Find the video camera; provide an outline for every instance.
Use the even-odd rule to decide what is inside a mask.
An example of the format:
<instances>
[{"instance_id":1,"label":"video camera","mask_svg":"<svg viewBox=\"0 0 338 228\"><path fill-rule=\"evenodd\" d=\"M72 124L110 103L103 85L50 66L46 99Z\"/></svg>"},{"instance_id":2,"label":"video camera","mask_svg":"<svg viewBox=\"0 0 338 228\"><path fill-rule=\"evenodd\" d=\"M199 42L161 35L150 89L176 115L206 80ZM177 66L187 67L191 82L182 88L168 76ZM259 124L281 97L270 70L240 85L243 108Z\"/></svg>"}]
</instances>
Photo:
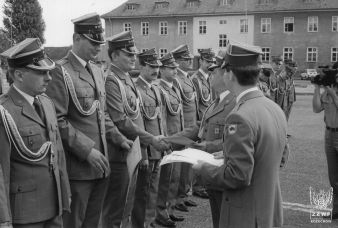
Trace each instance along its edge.
<instances>
[{"instance_id":1,"label":"video camera","mask_svg":"<svg viewBox=\"0 0 338 228\"><path fill-rule=\"evenodd\" d=\"M338 72L338 69L332 68L331 69L328 65L326 66L320 66L318 67L319 69L322 73L312 78L311 79L311 83L318 85L327 86L335 85L337 84L336 80L336 76Z\"/></svg>"}]
</instances>

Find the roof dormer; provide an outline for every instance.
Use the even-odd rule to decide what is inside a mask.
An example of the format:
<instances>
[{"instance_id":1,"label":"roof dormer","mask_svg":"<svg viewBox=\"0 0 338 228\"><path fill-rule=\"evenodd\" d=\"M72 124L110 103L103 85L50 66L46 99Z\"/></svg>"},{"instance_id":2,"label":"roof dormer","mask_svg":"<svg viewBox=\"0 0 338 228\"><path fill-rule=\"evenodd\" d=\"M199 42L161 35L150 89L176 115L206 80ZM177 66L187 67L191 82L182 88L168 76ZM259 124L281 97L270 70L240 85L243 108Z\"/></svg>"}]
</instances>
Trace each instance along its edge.
<instances>
[{"instance_id":1,"label":"roof dormer","mask_svg":"<svg viewBox=\"0 0 338 228\"><path fill-rule=\"evenodd\" d=\"M186 0L186 7L190 8L197 7L200 5L200 1L202 0Z\"/></svg>"},{"instance_id":2,"label":"roof dormer","mask_svg":"<svg viewBox=\"0 0 338 228\"><path fill-rule=\"evenodd\" d=\"M131 11L133 11L136 10L139 6L141 4L137 3L126 3L126 10Z\"/></svg>"},{"instance_id":3,"label":"roof dormer","mask_svg":"<svg viewBox=\"0 0 338 228\"><path fill-rule=\"evenodd\" d=\"M162 8L166 9L164 8L169 8L169 1L161 0L160 1L156 1L155 4L155 9L164 9Z\"/></svg>"}]
</instances>

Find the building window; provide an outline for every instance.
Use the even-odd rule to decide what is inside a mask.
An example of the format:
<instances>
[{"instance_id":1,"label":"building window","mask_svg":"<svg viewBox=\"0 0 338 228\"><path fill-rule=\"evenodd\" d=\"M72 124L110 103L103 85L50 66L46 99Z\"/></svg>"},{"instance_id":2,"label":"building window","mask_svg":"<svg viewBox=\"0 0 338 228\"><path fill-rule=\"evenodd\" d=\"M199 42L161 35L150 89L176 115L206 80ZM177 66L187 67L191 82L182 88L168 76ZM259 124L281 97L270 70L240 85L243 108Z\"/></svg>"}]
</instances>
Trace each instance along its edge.
<instances>
[{"instance_id":1,"label":"building window","mask_svg":"<svg viewBox=\"0 0 338 228\"><path fill-rule=\"evenodd\" d=\"M230 5L230 0L221 0L221 5L226 6Z\"/></svg>"},{"instance_id":2,"label":"building window","mask_svg":"<svg viewBox=\"0 0 338 228\"><path fill-rule=\"evenodd\" d=\"M307 62L317 62L318 53L316 52L318 51L316 47L308 47L307 50Z\"/></svg>"},{"instance_id":3,"label":"building window","mask_svg":"<svg viewBox=\"0 0 338 228\"><path fill-rule=\"evenodd\" d=\"M283 55L284 61L287 59L293 60L293 48L291 47L284 47L283 50Z\"/></svg>"},{"instance_id":4,"label":"building window","mask_svg":"<svg viewBox=\"0 0 338 228\"><path fill-rule=\"evenodd\" d=\"M168 53L167 49L163 48L160 48L159 51L159 57L161 58Z\"/></svg>"},{"instance_id":5,"label":"building window","mask_svg":"<svg viewBox=\"0 0 338 228\"><path fill-rule=\"evenodd\" d=\"M308 17L308 32L318 32L318 17L316 16L312 16Z\"/></svg>"},{"instance_id":6,"label":"building window","mask_svg":"<svg viewBox=\"0 0 338 228\"><path fill-rule=\"evenodd\" d=\"M187 7L193 8L192 7L198 6L199 2L199 0L187 0Z\"/></svg>"},{"instance_id":7,"label":"building window","mask_svg":"<svg viewBox=\"0 0 338 228\"><path fill-rule=\"evenodd\" d=\"M240 19L240 33L248 33L248 19Z\"/></svg>"},{"instance_id":8,"label":"building window","mask_svg":"<svg viewBox=\"0 0 338 228\"><path fill-rule=\"evenodd\" d=\"M226 24L227 24L227 21L224 19L223 19L219 21L219 24L223 24L221 25Z\"/></svg>"},{"instance_id":9,"label":"building window","mask_svg":"<svg viewBox=\"0 0 338 228\"><path fill-rule=\"evenodd\" d=\"M294 32L294 17L284 17L284 32Z\"/></svg>"},{"instance_id":10,"label":"building window","mask_svg":"<svg viewBox=\"0 0 338 228\"><path fill-rule=\"evenodd\" d=\"M127 10L135 10L136 8L136 4L127 4Z\"/></svg>"},{"instance_id":11,"label":"building window","mask_svg":"<svg viewBox=\"0 0 338 228\"><path fill-rule=\"evenodd\" d=\"M178 21L178 31L179 35L187 35L187 21Z\"/></svg>"},{"instance_id":12,"label":"building window","mask_svg":"<svg viewBox=\"0 0 338 228\"><path fill-rule=\"evenodd\" d=\"M206 34L207 29L206 22L207 21L199 21L199 34Z\"/></svg>"},{"instance_id":13,"label":"building window","mask_svg":"<svg viewBox=\"0 0 338 228\"><path fill-rule=\"evenodd\" d=\"M268 47L262 47L262 51L263 53L262 57L262 61L267 62L271 61L270 60L270 48Z\"/></svg>"},{"instance_id":14,"label":"building window","mask_svg":"<svg viewBox=\"0 0 338 228\"><path fill-rule=\"evenodd\" d=\"M227 41L227 35L225 34L220 34L219 37L219 47L226 47Z\"/></svg>"},{"instance_id":15,"label":"building window","mask_svg":"<svg viewBox=\"0 0 338 228\"><path fill-rule=\"evenodd\" d=\"M124 23L123 26L123 31L131 31L131 23Z\"/></svg>"},{"instance_id":16,"label":"building window","mask_svg":"<svg viewBox=\"0 0 338 228\"><path fill-rule=\"evenodd\" d=\"M272 4L272 0L258 0L258 4L263 5L267 5Z\"/></svg>"},{"instance_id":17,"label":"building window","mask_svg":"<svg viewBox=\"0 0 338 228\"><path fill-rule=\"evenodd\" d=\"M144 36L148 36L149 34L149 22L141 22L141 34Z\"/></svg>"},{"instance_id":18,"label":"building window","mask_svg":"<svg viewBox=\"0 0 338 228\"><path fill-rule=\"evenodd\" d=\"M168 22L164 21L160 21L159 24L159 31L160 33L158 34L163 35L168 35Z\"/></svg>"},{"instance_id":19,"label":"building window","mask_svg":"<svg viewBox=\"0 0 338 228\"><path fill-rule=\"evenodd\" d=\"M338 16L332 16L332 30L333 32L337 32L338 30Z\"/></svg>"},{"instance_id":20,"label":"building window","mask_svg":"<svg viewBox=\"0 0 338 228\"><path fill-rule=\"evenodd\" d=\"M169 6L169 2L155 2L155 8L157 9L168 8Z\"/></svg>"},{"instance_id":21,"label":"building window","mask_svg":"<svg viewBox=\"0 0 338 228\"><path fill-rule=\"evenodd\" d=\"M270 33L271 31L271 18L261 18L261 33Z\"/></svg>"},{"instance_id":22,"label":"building window","mask_svg":"<svg viewBox=\"0 0 338 228\"><path fill-rule=\"evenodd\" d=\"M338 47L335 47L331 48L331 62L337 62L338 60Z\"/></svg>"}]
</instances>

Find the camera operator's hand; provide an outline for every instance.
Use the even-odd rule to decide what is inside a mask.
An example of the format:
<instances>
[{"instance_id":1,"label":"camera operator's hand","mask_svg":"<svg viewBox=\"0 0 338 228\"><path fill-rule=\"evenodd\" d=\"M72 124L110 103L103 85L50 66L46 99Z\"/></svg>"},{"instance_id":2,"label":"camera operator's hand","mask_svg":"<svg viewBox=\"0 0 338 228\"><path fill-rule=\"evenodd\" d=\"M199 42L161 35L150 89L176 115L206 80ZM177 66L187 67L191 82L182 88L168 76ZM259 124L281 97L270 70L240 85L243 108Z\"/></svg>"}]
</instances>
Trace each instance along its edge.
<instances>
[{"instance_id":1,"label":"camera operator's hand","mask_svg":"<svg viewBox=\"0 0 338 228\"><path fill-rule=\"evenodd\" d=\"M332 84L330 88L330 86L326 86L325 89L329 95L333 98L337 97L336 92Z\"/></svg>"}]
</instances>

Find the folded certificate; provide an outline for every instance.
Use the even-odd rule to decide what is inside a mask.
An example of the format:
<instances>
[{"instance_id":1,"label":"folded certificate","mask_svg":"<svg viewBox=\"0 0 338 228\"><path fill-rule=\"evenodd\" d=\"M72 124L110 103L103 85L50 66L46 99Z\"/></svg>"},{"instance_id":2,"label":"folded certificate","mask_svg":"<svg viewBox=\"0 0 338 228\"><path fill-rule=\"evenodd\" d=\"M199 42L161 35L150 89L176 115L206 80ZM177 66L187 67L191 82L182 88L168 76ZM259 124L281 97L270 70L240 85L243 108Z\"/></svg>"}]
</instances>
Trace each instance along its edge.
<instances>
[{"instance_id":1,"label":"folded certificate","mask_svg":"<svg viewBox=\"0 0 338 228\"><path fill-rule=\"evenodd\" d=\"M160 166L166 164L176 162L182 162L189 163L194 165L198 163L198 161L202 161L210 164L216 166L220 166L224 164L224 160L222 159L215 159L213 155L201 150L189 148L186 149L181 151L175 151L168 155L164 156L160 164Z\"/></svg>"}]
</instances>

